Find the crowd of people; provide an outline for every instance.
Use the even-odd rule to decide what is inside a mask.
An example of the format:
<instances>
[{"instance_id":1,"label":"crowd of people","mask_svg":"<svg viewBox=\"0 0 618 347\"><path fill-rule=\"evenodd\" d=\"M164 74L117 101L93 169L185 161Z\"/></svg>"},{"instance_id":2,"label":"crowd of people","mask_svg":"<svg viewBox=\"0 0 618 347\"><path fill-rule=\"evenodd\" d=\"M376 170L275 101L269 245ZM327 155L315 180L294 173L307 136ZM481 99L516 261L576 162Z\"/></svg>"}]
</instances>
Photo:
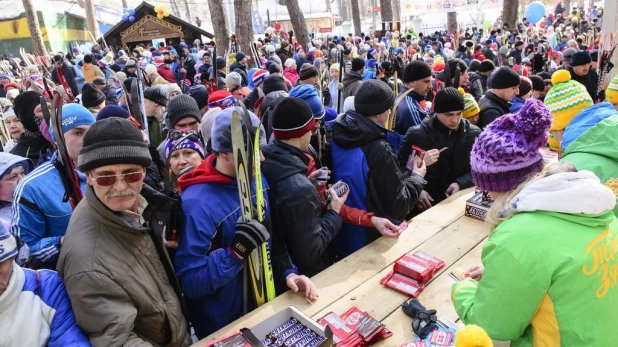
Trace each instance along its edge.
<instances>
[{"instance_id":1,"label":"crowd of people","mask_svg":"<svg viewBox=\"0 0 618 347\"><path fill-rule=\"evenodd\" d=\"M277 295L291 289L315 301L320 293L310 278L380 237L397 238L404 222L466 188L475 186L489 192L494 202L486 220L493 230L483 249L482 265L468 270L468 279L453 285L452 300L463 322L481 325L493 340L512 340L525 345L613 345L618 337L612 325L618 319L617 256L618 136L618 77L605 81L610 65L599 62L599 43L604 37L595 28L602 16L601 8L585 15L576 8L566 17L564 9L540 22L498 23L489 31L416 33L411 26L404 31L310 38L306 48L297 43L293 33L275 32L255 41L255 56L241 51L213 56L214 43L180 42L175 46L140 44L129 53L93 45L51 55L49 63L29 65L11 58L0 75L0 104L5 139L0 157L0 318L1 346L185 346L218 330L259 305L255 297L247 294L246 269L251 252L268 243ZM235 113L244 113L241 103L249 110L243 130L255 129L259 135L260 174L267 218L242 219L232 128ZM45 105L50 106L50 85L65 97L61 122L62 136L53 133ZM67 164L57 152L65 146L83 199L74 209L68 196ZM546 167L540 149L546 146L559 153L561 163ZM128 92L137 80L143 85L143 101ZM329 184L344 181L350 189L339 195ZM144 115L130 105L142 102Z\"/></svg>"}]
</instances>

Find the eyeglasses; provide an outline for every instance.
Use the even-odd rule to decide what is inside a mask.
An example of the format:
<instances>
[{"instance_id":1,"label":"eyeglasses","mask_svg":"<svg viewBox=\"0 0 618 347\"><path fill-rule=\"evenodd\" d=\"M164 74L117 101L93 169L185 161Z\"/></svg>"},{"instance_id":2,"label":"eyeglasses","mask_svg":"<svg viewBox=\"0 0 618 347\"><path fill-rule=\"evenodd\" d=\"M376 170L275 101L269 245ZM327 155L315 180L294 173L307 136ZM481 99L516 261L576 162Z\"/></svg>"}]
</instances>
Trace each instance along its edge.
<instances>
[{"instance_id":1,"label":"eyeglasses","mask_svg":"<svg viewBox=\"0 0 618 347\"><path fill-rule=\"evenodd\" d=\"M98 185L103 186L113 186L117 182L118 178L122 179L125 183L129 184L131 183L135 183L141 180L144 176L144 172L140 171L141 172L134 172L117 175L102 175L97 177L93 177Z\"/></svg>"},{"instance_id":2,"label":"eyeglasses","mask_svg":"<svg viewBox=\"0 0 618 347\"><path fill-rule=\"evenodd\" d=\"M199 141L200 137L197 131L190 129L189 129L185 131L177 129L173 129L175 130L171 130L168 134L168 139L173 141L178 140L185 136L185 135L189 135L188 136L187 138L194 141Z\"/></svg>"}]
</instances>

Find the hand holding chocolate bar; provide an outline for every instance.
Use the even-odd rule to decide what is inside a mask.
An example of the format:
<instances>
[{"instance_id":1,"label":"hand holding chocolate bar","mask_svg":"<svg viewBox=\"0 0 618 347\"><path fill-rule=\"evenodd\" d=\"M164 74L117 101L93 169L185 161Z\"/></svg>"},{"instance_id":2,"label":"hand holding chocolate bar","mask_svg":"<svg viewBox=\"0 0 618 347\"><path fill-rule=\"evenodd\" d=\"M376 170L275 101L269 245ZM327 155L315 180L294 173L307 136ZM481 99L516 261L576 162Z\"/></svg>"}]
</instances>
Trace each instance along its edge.
<instances>
[{"instance_id":1,"label":"hand holding chocolate bar","mask_svg":"<svg viewBox=\"0 0 618 347\"><path fill-rule=\"evenodd\" d=\"M440 156L440 150L436 149L432 149L425 152L424 161L427 167L431 166L432 165L437 162Z\"/></svg>"}]
</instances>

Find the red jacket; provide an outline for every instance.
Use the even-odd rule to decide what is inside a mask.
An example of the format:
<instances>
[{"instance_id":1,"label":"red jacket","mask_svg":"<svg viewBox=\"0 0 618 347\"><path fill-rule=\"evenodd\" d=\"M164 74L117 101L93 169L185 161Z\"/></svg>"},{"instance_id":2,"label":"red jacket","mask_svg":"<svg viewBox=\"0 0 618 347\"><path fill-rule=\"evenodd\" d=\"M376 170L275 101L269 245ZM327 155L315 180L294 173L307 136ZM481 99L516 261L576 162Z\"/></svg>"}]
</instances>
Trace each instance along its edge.
<instances>
[{"instance_id":1,"label":"red jacket","mask_svg":"<svg viewBox=\"0 0 618 347\"><path fill-rule=\"evenodd\" d=\"M480 61L483 61L487 58L481 53L480 49L479 51L475 51L472 55L472 59L476 59Z\"/></svg>"},{"instance_id":2,"label":"red jacket","mask_svg":"<svg viewBox=\"0 0 618 347\"><path fill-rule=\"evenodd\" d=\"M176 79L174 73L167 65L163 64L157 68L157 70L158 74L166 80L167 82L172 83L176 83Z\"/></svg>"}]
</instances>

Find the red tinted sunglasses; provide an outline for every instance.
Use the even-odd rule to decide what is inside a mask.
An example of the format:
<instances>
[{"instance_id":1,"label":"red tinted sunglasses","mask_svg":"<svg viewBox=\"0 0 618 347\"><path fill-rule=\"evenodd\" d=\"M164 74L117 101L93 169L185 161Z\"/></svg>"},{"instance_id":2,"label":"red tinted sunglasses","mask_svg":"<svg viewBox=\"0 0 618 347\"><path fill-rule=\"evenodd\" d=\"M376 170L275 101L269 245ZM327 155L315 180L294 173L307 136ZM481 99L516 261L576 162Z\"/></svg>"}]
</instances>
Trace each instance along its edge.
<instances>
[{"instance_id":1,"label":"red tinted sunglasses","mask_svg":"<svg viewBox=\"0 0 618 347\"><path fill-rule=\"evenodd\" d=\"M145 172L134 172L117 175L104 175L96 177L93 177L98 185L103 186L110 186L114 185L117 181L119 177L126 183L130 184L131 183L135 183L139 181L143 178Z\"/></svg>"}]
</instances>

